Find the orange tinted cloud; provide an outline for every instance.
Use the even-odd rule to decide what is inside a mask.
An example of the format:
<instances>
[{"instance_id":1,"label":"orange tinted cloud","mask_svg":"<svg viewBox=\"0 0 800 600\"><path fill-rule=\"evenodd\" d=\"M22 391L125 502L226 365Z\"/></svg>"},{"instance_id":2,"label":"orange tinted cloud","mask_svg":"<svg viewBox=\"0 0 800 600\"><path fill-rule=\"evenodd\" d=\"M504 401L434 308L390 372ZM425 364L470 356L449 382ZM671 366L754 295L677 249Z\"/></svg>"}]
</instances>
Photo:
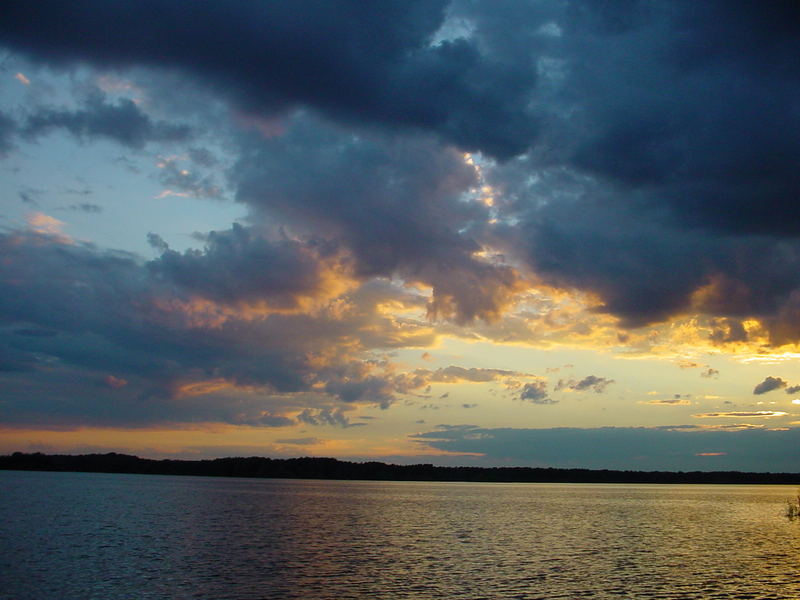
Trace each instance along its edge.
<instances>
[{"instance_id":1,"label":"orange tinted cloud","mask_svg":"<svg viewBox=\"0 0 800 600\"><path fill-rule=\"evenodd\" d=\"M114 389L118 389L123 387L127 385L128 381L122 378L115 377L114 375L107 375L104 379L105 384L110 388Z\"/></svg>"}]
</instances>

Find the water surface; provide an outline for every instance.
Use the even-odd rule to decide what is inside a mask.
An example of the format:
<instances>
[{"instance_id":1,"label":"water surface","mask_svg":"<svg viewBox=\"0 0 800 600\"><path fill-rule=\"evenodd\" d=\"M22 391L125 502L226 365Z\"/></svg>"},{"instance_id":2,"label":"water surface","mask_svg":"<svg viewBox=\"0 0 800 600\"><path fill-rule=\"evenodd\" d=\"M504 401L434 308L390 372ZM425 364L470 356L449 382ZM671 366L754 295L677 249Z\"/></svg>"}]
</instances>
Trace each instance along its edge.
<instances>
[{"instance_id":1,"label":"water surface","mask_svg":"<svg viewBox=\"0 0 800 600\"><path fill-rule=\"evenodd\" d=\"M800 522L789 522L784 515L785 501L797 491L788 486L744 486L360 482L208 478L137 475L0 471L0 598L9 600L150 598L267 599L557 599L595 598L666 599L800 599Z\"/></svg>"}]
</instances>

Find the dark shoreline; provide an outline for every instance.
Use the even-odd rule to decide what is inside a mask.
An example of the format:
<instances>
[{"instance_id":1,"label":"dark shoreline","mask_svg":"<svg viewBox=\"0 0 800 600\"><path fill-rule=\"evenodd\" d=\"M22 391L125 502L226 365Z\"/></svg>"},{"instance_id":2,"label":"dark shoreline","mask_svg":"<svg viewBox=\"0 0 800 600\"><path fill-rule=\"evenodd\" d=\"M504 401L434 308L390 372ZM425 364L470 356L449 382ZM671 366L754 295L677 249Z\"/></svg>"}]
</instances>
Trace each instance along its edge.
<instances>
[{"instance_id":1,"label":"dark shoreline","mask_svg":"<svg viewBox=\"0 0 800 600\"><path fill-rule=\"evenodd\" d=\"M16 452L11 455L0 456L0 470L61 471L230 477L398 481L505 482L580 483L743 484L800 484L800 473L761 473L730 471L691 472L602 470L518 467L445 467L428 464L399 465L376 462L357 463L328 458L311 458L273 459L261 457L236 457L199 460L146 459L118 453L75 455L52 455Z\"/></svg>"}]
</instances>

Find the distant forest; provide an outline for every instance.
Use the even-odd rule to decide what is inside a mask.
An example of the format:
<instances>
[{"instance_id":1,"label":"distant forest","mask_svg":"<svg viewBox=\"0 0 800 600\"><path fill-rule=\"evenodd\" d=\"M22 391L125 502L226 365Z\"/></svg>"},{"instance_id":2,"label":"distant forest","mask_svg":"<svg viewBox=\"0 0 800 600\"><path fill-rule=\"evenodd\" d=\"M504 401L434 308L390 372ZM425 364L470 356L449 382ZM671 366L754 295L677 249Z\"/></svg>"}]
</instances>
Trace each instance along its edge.
<instances>
[{"instance_id":1,"label":"distant forest","mask_svg":"<svg viewBox=\"0 0 800 600\"><path fill-rule=\"evenodd\" d=\"M669 484L686 483L709 484L800 484L800 473L762 473L727 471L700 472L632 471L517 467L445 467L428 464L400 465L377 462L351 462L328 458L310 458L274 459L262 457L236 457L205 460L156 460L116 453L77 455L54 455L15 452L11 455L0 456L0 470L65 471L229 477L401 481L521 482L588 483L660 483Z\"/></svg>"}]
</instances>

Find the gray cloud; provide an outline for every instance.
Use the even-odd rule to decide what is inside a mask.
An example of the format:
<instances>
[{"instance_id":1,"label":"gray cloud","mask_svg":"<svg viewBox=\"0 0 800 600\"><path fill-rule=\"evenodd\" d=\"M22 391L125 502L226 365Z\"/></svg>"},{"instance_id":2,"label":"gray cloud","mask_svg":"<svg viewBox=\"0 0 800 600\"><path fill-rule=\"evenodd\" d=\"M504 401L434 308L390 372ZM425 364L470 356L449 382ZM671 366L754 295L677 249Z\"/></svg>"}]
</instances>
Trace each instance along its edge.
<instances>
[{"instance_id":1,"label":"gray cloud","mask_svg":"<svg viewBox=\"0 0 800 600\"><path fill-rule=\"evenodd\" d=\"M325 286L332 286L329 277L346 276L346 266L342 265L335 245L313 242L306 243L286 239L271 241L238 224L234 224L229 231L213 231L205 236L206 244L203 250L190 249L181 254L169 249L157 235L150 236L151 243L163 251L159 259L149 262L148 267L157 279L178 285L190 292L215 301L231 304L264 302L274 308L295 309L304 301L331 294Z\"/></svg>"},{"instance_id":2,"label":"gray cloud","mask_svg":"<svg viewBox=\"0 0 800 600\"><path fill-rule=\"evenodd\" d=\"M493 381L504 378L513 378L531 376L528 374L509 370L486 368L467 368L451 365L447 367L438 369L433 372L421 369L414 372L428 381L435 382L455 383L463 381L480 383Z\"/></svg>"},{"instance_id":3,"label":"gray cloud","mask_svg":"<svg viewBox=\"0 0 800 600\"><path fill-rule=\"evenodd\" d=\"M17 133L18 126L15 120L0 110L0 157L3 157L9 153L14 146L14 139Z\"/></svg>"},{"instance_id":4,"label":"gray cloud","mask_svg":"<svg viewBox=\"0 0 800 600\"><path fill-rule=\"evenodd\" d=\"M163 159L160 164L159 180L170 192L187 194L194 197L205 198L220 198L222 194L222 188L216 184L213 176L201 173L197 169L191 170L179 167L175 160ZM189 155L193 162L205 168L210 158L204 154L190 150Z\"/></svg>"},{"instance_id":5,"label":"gray cloud","mask_svg":"<svg viewBox=\"0 0 800 600\"><path fill-rule=\"evenodd\" d=\"M242 110L268 115L298 105L311 105L343 120L375 123L386 127L431 130L465 147L508 156L524 149L537 128L528 107L537 74L527 64L512 60L473 39L442 39L432 43L445 18L447 5L444 1L383 2L373 5L338 0L324 3L302 0L288 4L232 2L223 7L199 4L188 20L181 2L161 2L157 8L139 3L107 3L89 0L67 5L51 1L33 12L22 5L4 6L0 38L7 45L55 66L81 60L103 66L147 65L181 70L225 92ZM95 25L99 20L105 23L102 34ZM169 29L170 36L158 34Z\"/></svg>"},{"instance_id":6,"label":"gray cloud","mask_svg":"<svg viewBox=\"0 0 800 600\"><path fill-rule=\"evenodd\" d=\"M376 308L386 298L419 309L424 297L391 281L431 288L427 314L461 323L497 320L513 303L526 275L545 284L594 292L626 328L695 312L709 317L713 344L748 342L747 319L759 319L774 345L800 340L800 253L798 208L800 137L797 4L790 3L662 3L413 1L398 3L313 2L201 4L188 20L183 2L37 2L10 2L0 7L0 44L48 65L65 68L88 65L141 76L176 105L192 104L235 154L226 185L248 209L247 225L207 234L203 248L177 253L155 234L150 239L161 255L153 261L27 233L0 236L0 328L0 366L17 398L27 398L36 385L19 374L36 372L41 399L13 405L12 418L34 420L65 415L107 423L189 418L177 400L181 389L204 381L225 380L234 387L216 392L219 402L193 402L191 417L273 425L288 424L290 411L318 424L344 424L336 402L373 402L382 406L428 382L496 380L512 372L452 367L400 376L374 362L356 369L370 350L429 344L435 335L427 323L393 323ZM205 173L221 163L184 124L94 90L75 107L42 107L0 116L0 153L9 151L22 134L34 139L56 130L87 140L103 137L137 150L152 142L189 142L190 175L170 163L161 173L161 183L198 196L219 196L216 182ZM521 385L519 399L552 404L544 381ZM564 382L562 389L603 391L611 380L593 376ZM118 388L104 387L82 405L86 387L113 376L130 382ZM471 199L484 182L496 190L493 207ZM237 409L237 391L253 388L266 397ZM194 95L198 88L227 105L208 110ZM785 381L768 377L753 393L788 387ZM474 150L486 181L463 158Z\"/></svg>"},{"instance_id":7,"label":"gray cloud","mask_svg":"<svg viewBox=\"0 0 800 600\"><path fill-rule=\"evenodd\" d=\"M779 377L768 376L760 383L755 386L753 390L753 395L759 395L767 393L774 390L784 388L788 385L786 381Z\"/></svg>"},{"instance_id":8,"label":"gray cloud","mask_svg":"<svg viewBox=\"0 0 800 600\"><path fill-rule=\"evenodd\" d=\"M239 199L257 213L334 239L352 252L359 276L400 276L433 286L430 314L466 323L475 318L497 319L519 286L517 270L475 257L484 246L495 246L551 284L594 291L627 328L660 321L693 310L719 318L711 339L719 344L747 341L744 319L760 319L775 346L800 339L800 243L796 242L800 118L794 104L800 85L791 57L800 53L796 4L719 2L690 3L506 2L411 2L365 6L343 2L200 6L188 21L179 2L160 3L156 20L149 5L84 1L70 3L47 2L34 10L20 3L4 7L0 39L9 48L56 67L85 63L118 69L163 66L229 102L242 118L259 118L275 125L274 139L244 142L231 180ZM56 111L32 120L30 128L64 127L76 134L114 136L127 145L140 145L169 124L143 121L135 106L98 100L92 110ZM502 194L492 212L457 199L476 182L448 144L504 160L484 172ZM207 195L214 184L171 174L172 182ZM315 125L309 114L321 114L344 129ZM98 17L109 25L101 33L91 26ZM152 35L156 25L170 29L171 36ZM195 152L195 165L208 164L209 156Z\"/></svg>"},{"instance_id":9,"label":"gray cloud","mask_svg":"<svg viewBox=\"0 0 800 600\"><path fill-rule=\"evenodd\" d=\"M387 365L362 361L371 348L387 348L404 340L424 344L431 343L429 326L420 323L421 336L415 338L413 323L402 323L402 336L392 320L378 313L376 307L388 299L403 301L403 294L392 285L367 284L342 300L352 308L343 312L324 307L312 312L250 314L251 307L240 302L257 298L292 308L291 294L314 293L299 287L253 292L224 286L206 287L183 279L157 259L148 264L129 254L105 251L41 234L19 232L0 236L4 260L0 266L0 329L9 334L0 336L0 377L11 398L21 399L7 405L3 416L6 423L139 424L205 420L281 427L295 422L286 414L312 410L308 415L324 422L337 419L336 403L358 402L388 405L397 393L405 393L421 385L413 375L385 373ZM214 264L236 272L243 257L234 252L209 250L208 265L199 250L200 269L213 279ZM241 249L280 249L250 238L242 231ZM197 302L211 290L219 295L219 301ZM126 381L125 386L108 386L109 376ZM327 355L330 347L341 348L335 355ZM262 255L265 265L271 264L271 255Z\"/></svg>"},{"instance_id":10,"label":"gray cloud","mask_svg":"<svg viewBox=\"0 0 800 600\"><path fill-rule=\"evenodd\" d=\"M317 426L327 425L345 427L364 426L364 423L355 423L351 422L342 408L333 409L327 408L314 410L312 409L304 409L298 416L298 420L303 423L310 425Z\"/></svg>"},{"instance_id":11,"label":"gray cloud","mask_svg":"<svg viewBox=\"0 0 800 600\"><path fill-rule=\"evenodd\" d=\"M559 380L555 387L555 391L559 391L565 389L579 391L591 390L598 394L604 392L607 386L614 382L614 380L593 375L589 375L580 380L571 379L567 380Z\"/></svg>"},{"instance_id":12,"label":"gray cloud","mask_svg":"<svg viewBox=\"0 0 800 600\"><path fill-rule=\"evenodd\" d=\"M80 203L78 204L73 204L66 207L68 210L87 213L88 214L97 214L102 212L103 208L99 205L92 203Z\"/></svg>"},{"instance_id":13,"label":"gray cloud","mask_svg":"<svg viewBox=\"0 0 800 600\"><path fill-rule=\"evenodd\" d=\"M98 90L94 90L86 99L84 107L77 110L68 110L52 108L39 108L27 117L20 131L23 136L34 139L55 129L63 129L80 139L94 138L98 137L111 139L131 148L141 148L149 141L165 142L185 141L190 135L189 126L151 120L131 99L120 99L114 104L108 102L104 94Z\"/></svg>"},{"instance_id":14,"label":"gray cloud","mask_svg":"<svg viewBox=\"0 0 800 600\"><path fill-rule=\"evenodd\" d=\"M355 275L362 278L398 276L430 285L434 291L429 307L430 316L451 318L463 324L476 318L497 319L520 286L518 274L509 266L475 257L481 247L472 231L490 219L488 208L476 202L464 202L464 194L478 182L474 169L467 165L460 154L427 139L397 139L367 132L356 136L300 114L291 120L284 135L273 139L251 138L246 142L246 151L234 170L238 200L247 204L255 213L252 218L274 223L275 219L299 233L315 233L348 249L354 258Z\"/></svg>"},{"instance_id":15,"label":"gray cloud","mask_svg":"<svg viewBox=\"0 0 800 600\"><path fill-rule=\"evenodd\" d=\"M547 382L543 380L523 384L519 397L520 400L525 400L535 404L545 405L558 403L558 401L550 398L547 389Z\"/></svg>"}]
</instances>

